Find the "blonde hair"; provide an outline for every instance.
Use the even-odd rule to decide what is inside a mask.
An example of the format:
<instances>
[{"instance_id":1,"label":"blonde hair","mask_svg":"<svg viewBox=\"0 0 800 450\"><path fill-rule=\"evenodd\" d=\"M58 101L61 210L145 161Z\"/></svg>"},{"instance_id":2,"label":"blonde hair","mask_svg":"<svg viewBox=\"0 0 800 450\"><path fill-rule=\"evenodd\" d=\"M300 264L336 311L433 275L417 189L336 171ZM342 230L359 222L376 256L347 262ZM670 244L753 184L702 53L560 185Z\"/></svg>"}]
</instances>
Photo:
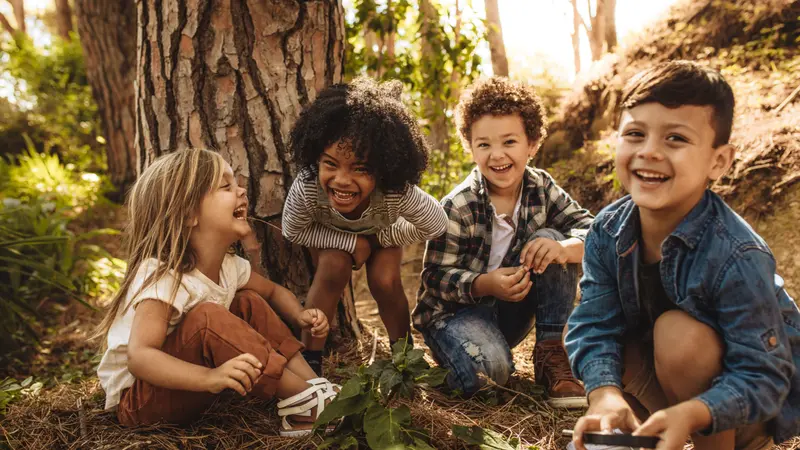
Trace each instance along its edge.
<instances>
[{"instance_id":1,"label":"blonde hair","mask_svg":"<svg viewBox=\"0 0 800 450\"><path fill-rule=\"evenodd\" d=\"M192 270L196 263L196 257L189 245L192 218L198 212L202 199L220 183L224 173L225 161L217 152L200 149L187 149L174 152L158 158L143 172L130 191L127 202L128 222L125 232L124 248L128 257L128 265L119 290L112 299L105 318L99 325L93 338L103 337L102 347L106 346L106 337L120 310L124 311L126 299L131 298L152 285L166 275L174 274L177 278L169 297L169 305L173 302L183 274ZM138 291L128 296L131 285L142 264L150 258L155 258L159 263L155 272L146 279Z\"/></svg>"}]
</instances>

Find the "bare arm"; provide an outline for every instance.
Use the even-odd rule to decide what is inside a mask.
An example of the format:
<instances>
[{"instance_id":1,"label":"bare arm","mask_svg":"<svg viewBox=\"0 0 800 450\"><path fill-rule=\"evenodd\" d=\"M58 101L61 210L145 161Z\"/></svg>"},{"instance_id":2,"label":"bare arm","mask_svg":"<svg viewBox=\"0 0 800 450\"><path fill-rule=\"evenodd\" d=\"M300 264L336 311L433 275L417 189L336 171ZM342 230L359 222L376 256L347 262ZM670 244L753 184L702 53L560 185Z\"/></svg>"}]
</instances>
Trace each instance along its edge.
<instances>
[{"instance_id":1,"label":"bare arm","mask_svg":"<svg viewBox=\"0 0 800 450\"><path fill-rule=\"evenodd\" d=\"M172 306L158 300L148 299L139 303L136 309L127 351L129 371L137 378L159 387L199 392L208 391L209 368L187 362L174 357L160 350L166 340L169 317L172 312Z\"/></svg>"},{"instance_id":2,"label":"bare arm","mask_svg":"<svg viewBox=\"0 0 800 450\"><path fill-rule=\"evenodd\" d=\"M281 317L295 325L301 325L299 322L303 309L296 296L287 289L256 273L251 273L249 280L241 289L248 289L253 290L266 300L272 308L276 310Z\"/></svg>"},{"instance_id":3,"label":"bare arm","mask_svg":"<svg viewBox=\"0 0 800 450\"><path fill-rule=\"evenodd\" d=\"M137 378L159 387L189 391L218 393L225 389L231 389L243 395L250 391L261 372L262 363L251 354L245 353L232 358L216 368L210 368L190 363L174 357L161 350L167 335L167 327L172 307L160 300L148 299L142 301L136 308L128 349L128 370Z\"/></svg>"}]
</instances>

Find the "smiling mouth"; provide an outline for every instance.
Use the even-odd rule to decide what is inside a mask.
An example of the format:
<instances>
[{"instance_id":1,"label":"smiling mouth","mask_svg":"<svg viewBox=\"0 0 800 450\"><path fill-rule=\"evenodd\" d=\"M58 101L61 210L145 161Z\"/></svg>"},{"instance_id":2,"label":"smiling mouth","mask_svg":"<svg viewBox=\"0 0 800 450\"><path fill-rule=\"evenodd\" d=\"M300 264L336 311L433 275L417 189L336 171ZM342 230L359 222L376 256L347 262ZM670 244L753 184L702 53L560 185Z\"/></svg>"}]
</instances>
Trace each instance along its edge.
<instances>
[{"instance_id":1,"label":"smiling mouth","mask_svg":"<svg viewBox=\"0 0 800 450\"><path fill-rule=\"evenodd\" d=\"M238 207L234 210L233 215L234 218L240 220L246 220L247 212L247 206L246 204Z\"/></svg>"},{"instance_id":2,"label":"smiling mouth","mask_svg":"<svg viewBox=\"0 0 800 450\"><path fill-rule=\"evenodd\" d=\"M639 179L645 182L650 183L662 183L671 179L671 177L660 173L651 171L643 170L634 170L632 173Z\"/></svg>"},{"instance_id":3,"label":"smiling mouth","mask_svg":"<svg viewBox=\"0 0 800 450\"><path fill-rule=\"evenodd\" d=\"M504 173L509 171L513 166L514 165L510 163L505 165L497 166L490 166L489 168L493 171L497 173Z\"/></svg>"},{"instance_id":4,"label":"smiling mouth","mask_svg":"<svg viewBox=\"0 0 800 450\"><path fill-rule=\"evenodd\" d=\"M353 192L344 191L332 188L329 189L335 199L342 202L347 202L351 200L356 197L357 193Z\"/></svg>"}]
</instances>

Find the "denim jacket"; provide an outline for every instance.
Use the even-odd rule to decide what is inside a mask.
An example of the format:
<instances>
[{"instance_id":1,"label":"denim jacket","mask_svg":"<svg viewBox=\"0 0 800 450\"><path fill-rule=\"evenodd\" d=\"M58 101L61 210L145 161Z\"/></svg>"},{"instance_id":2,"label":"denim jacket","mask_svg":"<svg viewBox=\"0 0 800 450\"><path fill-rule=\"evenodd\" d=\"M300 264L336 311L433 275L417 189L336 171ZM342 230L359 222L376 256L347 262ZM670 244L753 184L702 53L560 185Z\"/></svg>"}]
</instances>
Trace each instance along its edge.
<instances>
[{"instance_id":1,"label":"denim jacket","mask_svg":"<svg viewBox=\"0 0 800 450\"><path fill-rule=\"evenodd\" d=\"M750 424L769 421L776 443L782 442L800 433L800 310L783 288L783 279L777 275L774 257L762 238L715 194L709 190L662 245L661 278L665 290L671 301L695 319L713 328L724 339L723 373L714 380L711 387L696 398L711 410L712 425L702 433L712 434ZM621 386L622 362L621 338L626 331L635 329L642 318L635 271L639 257L640 222L638 209L628 196L607 207L596 217L585 243L584 274L580 284L582 299L569 318L566 345L573 372L585 383L587 393L602 386Z\"/></svg>"}]
</instances>

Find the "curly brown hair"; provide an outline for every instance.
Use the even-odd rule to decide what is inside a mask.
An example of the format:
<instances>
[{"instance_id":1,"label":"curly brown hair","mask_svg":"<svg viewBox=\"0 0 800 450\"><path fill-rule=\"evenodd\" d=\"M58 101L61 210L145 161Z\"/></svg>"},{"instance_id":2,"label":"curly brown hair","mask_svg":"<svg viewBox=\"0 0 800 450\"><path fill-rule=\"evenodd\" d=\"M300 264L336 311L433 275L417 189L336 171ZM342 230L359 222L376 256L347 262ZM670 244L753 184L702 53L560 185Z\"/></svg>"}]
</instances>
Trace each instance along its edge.
<instances>
[{"instance_id":1,"label":"curly brown hair","mask_svg":"<svg viewBox=\"0 0 800 450\"><path fill-rule=\"evenodd\" d=\"M537 142L541 143L546 136L546 126L545 109L540 99L531 87L525 84L513 82L504 77L492 77L475 82L462 96L456 108L456 124L461 138L464 145L469 148L471 141L471 127L477 120L486 115L500 116L517 114L521 117L529 143Z\"/></svg>"}]
</instances>

